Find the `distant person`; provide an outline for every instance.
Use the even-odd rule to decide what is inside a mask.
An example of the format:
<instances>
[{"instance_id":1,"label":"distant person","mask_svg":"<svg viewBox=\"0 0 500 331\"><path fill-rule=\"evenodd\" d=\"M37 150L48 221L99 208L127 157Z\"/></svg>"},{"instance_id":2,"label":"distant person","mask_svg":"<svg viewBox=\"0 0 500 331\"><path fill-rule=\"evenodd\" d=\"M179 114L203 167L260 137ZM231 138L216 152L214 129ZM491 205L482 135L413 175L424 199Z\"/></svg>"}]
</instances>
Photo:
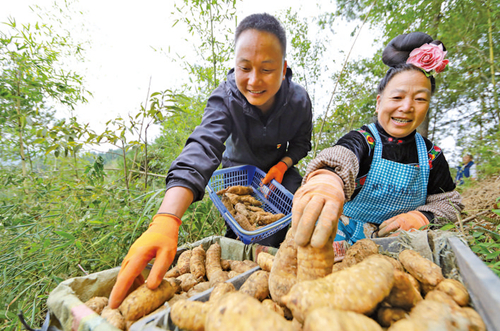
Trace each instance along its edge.
<instances>
[{"instance_id":1,"label":"distant person","mask_svg":"<svg viewBox=\"0 0 500 331\"><path fill-rule=\"evenodd\" d=\"M384 49L382 59L389 68L385 76L379 83L376 104L377 121L345 134L334 146L324 150L308 164L303 184L294 195L292 213L292 230L296 244L302 246L309 244L317 249L323 247L332 236L336 242L344 240L352 243L375 234L384 237L405 230L420 229L432 223L440 223L457 220L457 214L463 207L460 194L456 190L447 162L440 148L419 134L416 130L426 117L435 88L435 74L444 70L448 62L445 58L447 52L442 42L422 32L413 32L395 37Z\"/></svg>"},{"instance_id":2,"label":"distant person","mask_svg":"<svg viewBox=\"0 0 500 331\"><path fill-rule=\"evenodd\" d=\"M292 81L292 70L286 66L286 33L278 20L269 14L254 14L243 19L235 30L235 68L229 71L227 78L209 97L201 123L189 137L182 152L172 164L167 175L165 196L157 214L153 218L149 228L135 242L124 259L115 285L110 296L110 308L117 308L133 284L144 282L141 272L152 258L156 258L147 281L148 288L153 289L157 288L175 257L181 218L191 203L202 199L207 184L213 173L221 163L225 167L249 164L255 166L268 173L263 180L264 185L274 179L294 194L303 179L295 166L311 149L312 118L311 101L305 89ZM273 234L269 245L277 247L284 238L286 230ZM236 236L228 229L226 236Z\"/></svg>"},{"instance_id":3,"label":"distant person","mask_svg":"<svg viewBox=\"0 0 500 331\"><path fill-rule=\"evenodd\" d=\"M478 179L477 178L476 166L474 162L473 163L473 158L471 154L466 154L465 156L464 154L462 161L463 161L461 165L457 167L457 172L456 179L455 181L456 185L463 185L464 183L464 178L470 178L474 180Z\"/></svg>"}]
</instances>

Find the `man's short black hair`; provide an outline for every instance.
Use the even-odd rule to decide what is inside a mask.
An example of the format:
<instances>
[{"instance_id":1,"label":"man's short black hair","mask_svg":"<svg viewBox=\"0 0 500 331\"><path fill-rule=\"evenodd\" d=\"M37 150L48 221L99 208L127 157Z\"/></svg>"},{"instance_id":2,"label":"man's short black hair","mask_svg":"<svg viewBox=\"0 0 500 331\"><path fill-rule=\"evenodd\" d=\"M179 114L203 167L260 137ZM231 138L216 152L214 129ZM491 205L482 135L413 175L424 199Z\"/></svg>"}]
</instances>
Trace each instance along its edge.
<instances>
[{"instance_id":1,"label":"man's short black hair","mask_svg":"<svg viewBox=\"0 0 500 331\"><path fill-rule=\"evenodd\" d=\"M283 59L285 59L286 53L286 33L284 29L278 20L273 16L269 14L265 13L259 14L253 14L248 16L244 18L236 28L235 39L235 45L242 32L249 29L253 29L270 33L274 34L278 39L280 43L282 49L283 55Z\"/></svg>"}]
</instances>

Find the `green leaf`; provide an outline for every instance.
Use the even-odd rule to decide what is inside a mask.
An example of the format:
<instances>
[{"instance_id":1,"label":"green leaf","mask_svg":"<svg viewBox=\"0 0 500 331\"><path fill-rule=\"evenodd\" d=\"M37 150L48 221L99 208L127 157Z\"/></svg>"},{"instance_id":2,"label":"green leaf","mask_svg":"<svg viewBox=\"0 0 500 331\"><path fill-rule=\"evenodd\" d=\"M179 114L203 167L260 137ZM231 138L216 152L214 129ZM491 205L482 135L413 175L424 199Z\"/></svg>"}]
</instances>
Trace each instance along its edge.
<instances>
[{"instance_id":1,"label":"green leaf","mask_svg":"<svg viewBox=\"0 0 500 331\"><path fill-rule=\"evenodd\" d=\"M17 320L18 319L17 315L10 311L2 310L0 310L0 316L5 316L9 318L9 319L13 319Z\"/></svg>"},{"instance_id":2,"label":"green leaf","mask_svg":"<svg viewBox=\"0 0 500 331\"><path fill-rule=\"evenodd\" d=\"M440 228L440 230L444 231L449 230L455 228L455 225L453 223L449 223L445 225Z\"/></svg>"},{"instance_id":3,"label":"green leaf","mask_svg":"<svg viewBox=\"0 0 500 331\"><path fill-rule=\"evenodd\" d=\"M62 237L72 241L74 241L77 239L74 236L69 233L62 231L54 231L54 233L55 233Z\"/></svg>"},{"instance_id":4,"label":"green leaf","mask_svg":"<svg viewBox=\"0 0 500 331\"><path fill-rule=\"evenodd\" d=\"M51 145L53 146L49 146L47 149L45 154L47 155L48 154L60 146L56 145Z\"/></svg>"},{"instance_id":5,"label":"green leaf","mask_svg":"<svg viewBox=\"0 0 500 331\"><path fill-rule=\"evenodd\" d=\"M486 259L496 259L500 254L500 249L499 251L493 252L486 255Z\"/></svg>"}]
</instances>

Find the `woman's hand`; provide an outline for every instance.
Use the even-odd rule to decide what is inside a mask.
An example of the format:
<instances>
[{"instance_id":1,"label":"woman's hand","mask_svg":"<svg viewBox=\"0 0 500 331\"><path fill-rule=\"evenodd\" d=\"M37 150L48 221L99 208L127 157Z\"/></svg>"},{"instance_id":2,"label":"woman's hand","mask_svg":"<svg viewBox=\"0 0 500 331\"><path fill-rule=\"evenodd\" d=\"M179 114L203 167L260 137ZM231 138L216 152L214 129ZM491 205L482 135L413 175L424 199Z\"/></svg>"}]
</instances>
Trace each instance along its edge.
<instances>
[{"instance_id":1,"label":"woman's hand","mask_svg":"<svg viewBox=\"0 0 500 331\"><path fill-rule=\"evenodd\" d=\"M385 237L396 231L400 231L403 230L408 231L412 229L419 229L424 226L429 224L429 221L425 215L418 211L411 211L407 213L400 214L385 221L380 225L378 233L379 237Z\"/></svg>"},{"instance_id":2,"label":"woman's hand","mask_svg":"<svg viewBox=\"0 0 500 331\"><path fill-rule=\"evenodd\" d=\"M304 246L310 242L312 247L319 248L323 247L327 242L329 237L333 234L335 236L337 229L338 220L342 213L345 199L344 197L343 182L341 178L333 172L328 170L316 170L309 175L305 184L299 188L295 194L293 201L292 214L292 230L294 234L295 242L300 246Z\"/></svg>"}]
</instances>

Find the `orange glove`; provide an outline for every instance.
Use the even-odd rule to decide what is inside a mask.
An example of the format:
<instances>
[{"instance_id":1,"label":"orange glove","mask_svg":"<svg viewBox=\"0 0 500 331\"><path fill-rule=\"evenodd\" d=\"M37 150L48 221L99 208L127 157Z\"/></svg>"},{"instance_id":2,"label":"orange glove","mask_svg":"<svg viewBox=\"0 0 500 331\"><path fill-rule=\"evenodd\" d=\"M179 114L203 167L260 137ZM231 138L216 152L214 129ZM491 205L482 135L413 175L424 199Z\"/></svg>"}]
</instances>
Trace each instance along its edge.
<instances>
[{"instance_id":1,"label":"orange glove","mask_svg":"<svg viewBox=\"0 0 500 331\"><path fill-rule=\"evenodd\" d=\"M308 176L307 182L297 190L293 199L292 216L292 229L297 245L304 246L310 241L312 247L319 248L324 247L330 236L336 234L338 221L343 211L344 198L343 181L338 175L328 170L316 170Z\"/></svg>"},{"instance_id":2,"label":"orange glove","mask_svg":"<svg viewBox=\"0 0 500 331\"><path fill-rule=\"evenodd\" d=\"M379 237L383 237L387 236L393 232L403 230L408 231L412 229L418 229L430 223L425 215L418 211L411 211L407 213L400 214L385 221L379 226L379 231L378 233Z\"/></svg>"},{"instance_id":3,"label":"orange glove","mask_svg":"<svg viewBox=\"0 0 500 331\"><path fill-rule=\"evenodd\" d=\"M128 253L123 261L115 284L110 295L109 302L109 306L113 309L118 308L128 292L133 283L143 283L144 279L141 273L151 259L156 257L154 264L147 280L147 284L148 288L153 289L157 288L176 255L178 237L178 233L181 221L178 217L168 214L157 214L153 218L149 227L134 243L130 248Z\"/></svg>"},{"instance_id":4,"label":"orange glove","mask_svg":"<svg viewBox=\"0 0 500 331\"><path fill-rule=\"evenodd\" d=\"M287 164L283 161L280 161L274 166L269 170L265 177L262 181L263 184L269 184L272 179L274 179L281 184L284 175L288 168Z\"/></svg>"}]
</instances>

